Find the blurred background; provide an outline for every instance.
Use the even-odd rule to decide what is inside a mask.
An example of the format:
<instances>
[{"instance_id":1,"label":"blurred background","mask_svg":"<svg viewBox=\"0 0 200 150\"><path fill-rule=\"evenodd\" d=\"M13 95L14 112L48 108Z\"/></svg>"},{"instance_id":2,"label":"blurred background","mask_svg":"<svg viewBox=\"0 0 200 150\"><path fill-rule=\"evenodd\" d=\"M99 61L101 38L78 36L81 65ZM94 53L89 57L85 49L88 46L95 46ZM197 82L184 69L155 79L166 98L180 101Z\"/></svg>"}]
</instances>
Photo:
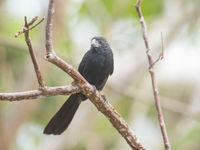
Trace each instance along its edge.
<instances>
[{"instance_id":1,"label":"blurred background","mask_svg":"<svg viewBox=\"0 0 200 150\"><path fill-rule=\"evenodd\" d=\"M110 77L108 82L103 91L109 101L129 124L133 131L137 136L145 147L150 150L160 150L164 149L153 98L150 76L148 72L148 66L142 34L137 14L134 7L136 0L57 0L55 14L53 39L56 52L61 57L76 68L85 52L90 48L90 40L93 36L102 35L106 37L110 44L113 50L115 62L115 69L114 74ZM160 33L163 32L164 46L164 59L156 65L155 70L159 89L160 97L168 133L172 146L173 150L200 150L200 104L200 48L200 0L195 0L191 1L187 0L144 0L142 4L142 8L148 27L148 31L150 42L153 52L153 56L156 60L161 50L161 38ZM50 119L65 101L68 96L58 96L33 100L15 102L0 102L0 150L129 150L130 148L125 141L112 126L106 118L88 101L81 104L68 130L59 136L51 136L43 135L43 129ZM48 0L0 0L0 92L6 92L23 91L38 88L37 82L24 38L22 35L16 39L13 35L23 26L25 14L30 19L35 16L46 17L47 12ZM47 85L51 86L62 85L66 85L72 82L71 78L56 67L43 59L45 52L45 21L30 33L41 71Z\"/></svg>"}]
</instances>

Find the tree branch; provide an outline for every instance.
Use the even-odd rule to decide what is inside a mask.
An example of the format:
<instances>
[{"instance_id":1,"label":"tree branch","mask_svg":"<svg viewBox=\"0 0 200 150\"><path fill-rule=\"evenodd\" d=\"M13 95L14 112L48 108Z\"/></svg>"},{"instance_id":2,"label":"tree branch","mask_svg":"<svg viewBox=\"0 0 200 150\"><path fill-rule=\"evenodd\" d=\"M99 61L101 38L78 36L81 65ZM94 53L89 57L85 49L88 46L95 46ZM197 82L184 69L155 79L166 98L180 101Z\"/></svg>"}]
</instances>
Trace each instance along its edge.
<instances>
[{"instance_id":1,"label":"tree branch","mask_svg":"<svg viewBox=\"0 0 200 150\"><path fill-rule=\"evenodd\" d=\"M154 64L158 61L153 61L151 54L151 51L148 40L147 31L146 23L142 14L141 7L140 9L141 4L141 0L138 0L136 4L135 3L135 7L137 11L140 21L143 33L143 37L146 49L146 54L148 59L149 65L149 72L151 76L153 92L155 101L156 109L158 113L158 118L160 126L163 139L165 148L165 150L171 150L171 146L168 137L166 127L164 120L160 103L160 99L158 93L159 93L158 90L155 76L154 69ZM160 61L160 58L159 59Z\"/></svg>"},{"instance_id":2,"label":"tree branch","mask_svg":"<svg viewBox=\"0 0 200 150\"><path fill-rule=\"evenodd\" d=\"M46 35L46 52L48 57L48 54L52 53L53 54L55 53L53 48L52 39L53 19L54 11L55 7L54 4L55 6L54 0L49 0L48 14L47 18L46 29L46 33L45 31Z\"/></svg>"},{"instance_id":3,"label":"tree branch","mask_svg":"<svg viewBox=\"0 0 200 150\"><path fill-rule=\"evenodd\" d=\"M146 150L140 143L136 136L133 133L126 122L107 100L105 100L105 96L102 95L99 91L95 91L92 85L91 86L83 76L76 70L73 67L57 56L54 50L52 42L52 30L53 26L54 6L54 0L50 0L49 3L48 14L46 28L46 60L52 63L64 71L72 77L76 81L72 84L74 85L59 87L45 87L44 82L41 75L33 50L31 42L29 36L29 26L33 24L37 20L35 19L28 23L25 17L25 26L20 31L25 34L25 39L28 46L29 50L37 77L40 88L39 90L28 91L24 92L8 93L0 93L0 100L6 100L11 101L27 99L33 99L41 97L53 96L58 95L65 95L80 92L87 96L90 100L97 108L100 111L107 117L112 124L127 142L132 149L137 150Z\"/></svg>"},{"instance_id":4,"label":"tree branch","mask_svg":"<svg viewBox=\"0 0 200 150\"><path fill-rule=\"evenodd\" d=\"M28 24L27 19L25 15L25 24L24 26L27 30L24 31L25 39L26 42L29 49L29 51L34 67L35 72L37 77L38 82L41 89L44 89L45 85L45 84L38 66L37 62L33 49L29 36L29 26L33 24L37 19L32 19Z\"/></svg>"},{"instance_id":5,"label":"tree branch","mask_svg":"<svg viewBox=\"0 0 200 150\"><path fill-rule=\"evenodd\" d=\"M44 18L41 19L41 20L30 28L29 31L36 27L37 26L42 22L44 21Z\"/></svg>"},{"instance_id":6,"label":"tree branch","mask_svg":"<svg viewBox=\"0 0 200 150\"><path fill-rule=\"evenodd\" d=\"M88 97L91 101L97 108L100 111L108 118L112 124L125 139L132 149L139 150L144 150L145 148L140 144L138 139L137 138L132 132L128 126L128 125L124 120L116 111L109 102L105 103L105 99L102 96L99 91L94 92L94 90L93 86L88 83L82 76L82 75L71 66L64 61L56 55L53 48L52 39L52 32L53 22L52 24L54 13L54 0L50 0L49 4L47 21L46 30L46 59L60 68L72 77L78 84L80 88L82 93Z\"/></svg>"},{"instance_id":7,"label":"tree branch","mask_svg":"<svg viewBox=\"0 0 200 150\"><path fill-rule=\"evenodd\" d=\"M164 51L163 40L162 31L161 34L161 42L162 46L161 51L158 57L149 67L150 70L153 66L154 67L155 64L164 58Z\"/></svg>"},{"instance_id":8,"label":"tree branch","mask_svg":"<svg viewBox=\"0 0 200 150\"><path fill-rule=\"evenodd\" d=\"M83 83L87 83L87 82L81 74L75 70L72 66L67 63L62 59L55 54L55 52L53 53L48 53L46 56L46 60L47 60L55 65L61 69L69 75L77 82Z\"/></svg>"},{"instance_id":9,"label":"tree branch","mask_svg":"<svg viewBox=\"0 0 200 150\"><path fill-rule=\"evenodd\" d=\"M63 86L51 87L47 87L43 90L35 90L22 92L6 93L0 93L0 100L7 101L17 101L29 99L37 99L43 97L55 96L60 95L66 95L73 94L79 92L80 92L80 88L76 85L69 85L67 86Z\"/></svg>"},{"instance_id":10,"label":"tree branch","mask_svg":"<svg viewBox=\"0 0 200 150\"><path fill-rule=\"evenodd\" d=\"M24 25L14 36L16 38L23 33L28 30ZM28 23L25 25L29 27L30 26L36 21L38 20L38 16L35 17ZM34 27L33 26L30 30L36 26L35 24ZM38 25L40 23L39 21Z\"/></svg>"}]
</instances>

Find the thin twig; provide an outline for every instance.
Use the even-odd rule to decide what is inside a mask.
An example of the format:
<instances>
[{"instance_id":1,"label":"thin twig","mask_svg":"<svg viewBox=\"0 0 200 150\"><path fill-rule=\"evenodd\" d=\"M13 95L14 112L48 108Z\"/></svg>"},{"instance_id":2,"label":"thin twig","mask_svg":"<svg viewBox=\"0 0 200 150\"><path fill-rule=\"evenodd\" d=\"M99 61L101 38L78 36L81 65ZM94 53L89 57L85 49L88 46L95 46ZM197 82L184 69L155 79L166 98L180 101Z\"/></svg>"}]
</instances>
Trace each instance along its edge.
<instances>
[{"instance_id":1,"label":"thin twig","mask_svg":"<svg viewBox=\"0 0 200 150\"><path fill-rule=\"evenodd\" d=\"M165 148L165 150L171 150L171 146L168 137L166 127L163 116L161 107L158 92L159 94L156 82L155 74L153 69L154 65L151 65L155 63L154 62L151 55L151 51L148 40L147 31L146 23L142 14L141 7L140 9L141 4L141 0L138 0L136 4L135 3L135 7L137 11L140 21L143 33L143 37L146 49L146 53L148 58L149 66L149 72L151 76L153 92L155 101L156 108L158 113L158 118L160 126L163 139Z\"/></svg>"},{"instance_id":2,"label":"thin twig","mask_svg":"<svg viewBox=\"0 0 200 150\"><path fill-rule=\"evenodd\" d=\"M27 26L29 26L30 27L34 22L38 20L38 16L34 17L30 22L27 22Z\"/></svg>"},{"instance_id":3,"label":"thin twig","mask_svg":"<svg viewBox=\"0 0 200 150\"><path fill-rule=\"evenodd\" d=\"M164 58L164 49L163 40L162 31L161 33L161 47L162 45L161 51L157 59L150 65L149 69L150 69L155 66L155 64Z\"/></svg>"},{"instance_id":4,"label":"thin twig","mask_svg":"<svg viewBox=\"0 0 200 150\"><path fill-rule=\"evenodd\" d=\"M29 31L36 27L37 26L42 22L44 21L44 18L42 18L38 23L34 25L30 28L29 27Z\"/></svg>"},{"instance_id":5,"label":"thin twig","mask_svg":"<svg viewBox=\"0 0 200 150\"><path fill-rule=\"evenodd\" d=\"M25 33L23 32L27 30L28 29L23 26L14 36L16 38L23 33Z\"/></svg>"},{"instance_id":6,"label":"thin twig","mask_svg":"<svg viewBox=\"0 0 200 150\"><path fill-rule=\"evenodd\" d=\"M25 40L27 44L29 51L34 67L37 78L40 88L40 89L44 89L45 88L45 84L38 66L37 62L33 49L29 36L29 25L30 25L34 24L32 23L33 21L28 23L27 20L26 15L25 17L25 28L26 28L28 29L24 32L25 38Z\"/></svg>"},{"instance_id":7,"label":"thin twig","mask_svg":"<svg viewBox=\"0 0 200 150\"><path fill-rule=\"evenodd\" d=\"M28 30L24 25L14 36L16 38L23 33ZM34 22L38 20L38 16L35 17L29 22L27 24L28 27L32 25Z\"/></svg>"}]
</instances>

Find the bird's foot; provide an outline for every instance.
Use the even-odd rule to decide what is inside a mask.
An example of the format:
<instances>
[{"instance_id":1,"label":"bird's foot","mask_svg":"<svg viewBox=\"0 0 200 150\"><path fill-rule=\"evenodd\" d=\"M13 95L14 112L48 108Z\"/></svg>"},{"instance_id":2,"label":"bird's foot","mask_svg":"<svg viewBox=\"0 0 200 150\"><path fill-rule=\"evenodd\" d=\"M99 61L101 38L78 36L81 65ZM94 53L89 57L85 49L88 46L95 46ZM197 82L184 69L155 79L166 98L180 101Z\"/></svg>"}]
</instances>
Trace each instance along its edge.
<instances>
[{"instance_id":1,"label":"bird's foot","mask_svg":"<svg viewBox=\"0 0 200 150\"><path fill-rule=\"evenodd\" d=\"M96 95L97 90L95 85L91 85L93 86L94 94Z\"/></svg>"},{"instance_id":2,"label":"bird's foot","mask_svg":"<svg viewBox=\"0 0 200 150\"><path fill-rule=\"evenodd\" d=\"M102 96L104 100L104 104L107 104L108 102L105 95L102 95Z\"/></svg>"}]
</instances>

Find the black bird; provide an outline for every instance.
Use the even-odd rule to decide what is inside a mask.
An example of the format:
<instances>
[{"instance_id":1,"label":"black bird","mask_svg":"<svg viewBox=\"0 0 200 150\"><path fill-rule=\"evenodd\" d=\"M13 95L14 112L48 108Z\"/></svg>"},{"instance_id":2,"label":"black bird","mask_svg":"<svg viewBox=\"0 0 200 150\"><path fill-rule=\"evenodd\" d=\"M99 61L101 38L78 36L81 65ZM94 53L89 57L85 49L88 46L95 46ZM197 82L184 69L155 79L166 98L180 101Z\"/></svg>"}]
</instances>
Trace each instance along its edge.
<instances>
[{"instance_id":1,"label":"black bird","mask_svg":"<svg viewBox=\"0 0 200 150\"><path fill-rule=\"evenodd\" d=\"M90 50L88 50L82 59L82 60L78 68L78 70L83 77L91 84L95 86L97 90L102 90L108 78L108 76L112 74L114 69L113 58L113 54L111 49L108 43L104 37L102 37L98 36L91 39L91 45ZM69 125L71 121L81 102L87 99L87 97L80 93L76 93L76 94L71 95L68 99L50 121L44 130L44 134L51 134L58 135L62 133Z\"/></svg>"}]
</instances>

